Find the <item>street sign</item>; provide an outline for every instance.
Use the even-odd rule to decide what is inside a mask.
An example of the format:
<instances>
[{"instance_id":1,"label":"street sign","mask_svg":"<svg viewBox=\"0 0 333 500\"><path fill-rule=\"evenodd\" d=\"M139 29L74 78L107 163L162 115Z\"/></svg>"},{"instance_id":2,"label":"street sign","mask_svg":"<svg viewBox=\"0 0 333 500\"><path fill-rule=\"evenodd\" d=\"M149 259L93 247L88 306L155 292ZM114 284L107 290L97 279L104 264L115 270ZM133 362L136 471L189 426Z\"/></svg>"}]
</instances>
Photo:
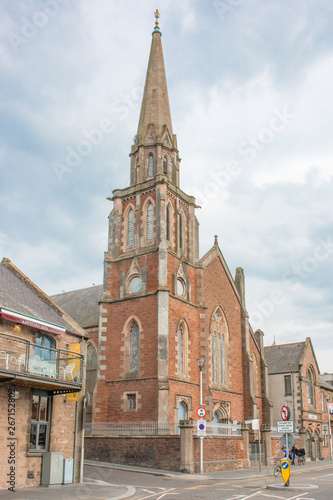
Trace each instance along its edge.
<instances>
[{"instance_id":1,"label":"street sign","mask_svg":"<svg viewBox=\"0 0 333 500\"><path fill-rule=\"evenodd\" d=\"M202 407L199 407L197 410L197 416L201 418L204 418L206 415L206 409Z\"/></svg>"},{"instance_id":2,"label":"street sign","mask_svg":"<svg viewBox=\"0 0 333 500\"><path fill-rule=\"evenodd\" d=\"M293 433L294 431L294 421L285 421L281 420L283 421L277 421L277 432L280 433Z\"/></svg>"},{"instance_id":3,"label":"street sign","mask_svg":"<svg viewBox=\"0 0 333 500\"><path fill-rule=\"evenodd\" d=\"M282 446L288 447L288 451L295 443L295 440L292 434L286 433L281 437L281 442Z\"/></svg>"},{"instance_id":4,"label":"street sign","mask_svg":"<svg viewBox=\"0 0 333 500\"><path fill-rule=\"evenodd\" d=\"M201 437L205 437L206 435L206 420L205 420L201 418L197 421L197 436Z\"/></svg>"},{"instance_id":5,"label":"street sign","mask_svg":"<svg viewBox=\"0 0 333 500\"><path fill-rule=\"evenodd\" d=\"M333 403L329 403L329 413L332 414L333 414Z\"/></svg>"},{"instance_id":6,"label":"street sign","mask_svg":"<svg viewBox=\"0 0 333 500\"><path fill-rule=\"evenodd\" d=\"M290 412L288 407L284 405L283 407L282 405L281 412L281 416L282 420L286 421L289 420L290 416Z\"/></svg>"},{"instance_id":7,"label":"street sign","mask_svg":"<svg viewBox=\"0 0 333 500\"><path fill-rule=\"evenodd\" d=\"M282 459L281 462L281 473L283 480L284 478L285 485L289 485L290 471L290 464L289 460L285 459Z\"/></svg>"},{"instance_id":8,"label":"street sign","mask_svg":"<svg viewBox=\"0 0 333 500\"><path fill-rule=\"evenodd\" d=\"M328 435L328 426L327 424L323 424L322 427L322 434L324 435Z\"/></svg>"}]
</instances>

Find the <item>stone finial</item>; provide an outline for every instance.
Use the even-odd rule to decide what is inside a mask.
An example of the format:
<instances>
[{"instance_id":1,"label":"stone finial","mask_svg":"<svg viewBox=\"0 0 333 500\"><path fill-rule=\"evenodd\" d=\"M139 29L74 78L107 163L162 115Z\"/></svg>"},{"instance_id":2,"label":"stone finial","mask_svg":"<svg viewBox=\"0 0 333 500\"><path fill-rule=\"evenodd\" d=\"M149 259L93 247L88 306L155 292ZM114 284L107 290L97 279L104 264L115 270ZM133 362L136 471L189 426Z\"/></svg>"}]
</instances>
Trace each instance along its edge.
<instances>
[{"instance_id":1,"label":"stone finial","mask_svg":"<svg viewBox=\"0 0 333 500\"><path fill-rule=\"evenodd\" d=\"M214 237L214 246L218 246L218 237L216 234Z\"/></svg>"}]
</instances>

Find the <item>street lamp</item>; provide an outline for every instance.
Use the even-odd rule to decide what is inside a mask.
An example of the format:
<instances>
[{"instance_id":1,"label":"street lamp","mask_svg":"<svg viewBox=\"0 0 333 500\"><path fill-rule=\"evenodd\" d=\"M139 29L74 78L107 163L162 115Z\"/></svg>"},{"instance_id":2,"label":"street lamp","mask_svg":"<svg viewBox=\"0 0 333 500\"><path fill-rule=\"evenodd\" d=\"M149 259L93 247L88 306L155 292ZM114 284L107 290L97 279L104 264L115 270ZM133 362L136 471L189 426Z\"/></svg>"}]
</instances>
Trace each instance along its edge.
<instances>
[{"instance_id":1,"label":"street lamp","mask_svg":"<svg viewBox=\"0 0 333 500\"><path fill-rule=\"evenodd\" d=\"M197 362L200 372L200 406L202 406L202 371L205 364L205 358L199 358L198 357Z\"/></svg>"},{"instance_id":2,"label":"street lamp","mask_svg":"<svg viewBox=\"0 0 333 500\"><path fill-rule=\"evenodd\" d=\"M330 397L327 393L326 397L328 410L328 422L329 428L330 446L330 458L332 461L332 438L331 431L330 414L330 408L329 403Z\"/></svg>"},{"instance_id":3,"label":"street lamp","mask_svg":"<svg viewBox=\"0 0 333 500\"><path fill-rule=\"evenodd\" d=\"M205 364L205 358L199 358L198 357L197 362L200 372L200 408L202 405L202 371ZM203 436L200 436L200 472L202 475L203 471Z\"/></svg>"}]
</instances>

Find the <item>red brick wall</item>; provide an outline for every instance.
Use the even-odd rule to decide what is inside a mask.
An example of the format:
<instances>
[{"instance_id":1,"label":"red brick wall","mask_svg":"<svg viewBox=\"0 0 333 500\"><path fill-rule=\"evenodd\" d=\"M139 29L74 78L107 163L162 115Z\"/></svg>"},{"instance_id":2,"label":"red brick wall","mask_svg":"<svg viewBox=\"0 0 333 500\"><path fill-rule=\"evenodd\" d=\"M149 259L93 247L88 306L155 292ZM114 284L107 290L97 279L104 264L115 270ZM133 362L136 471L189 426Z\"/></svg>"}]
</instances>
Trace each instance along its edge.
<instances>
[{"instance_id":1,"label":"red brick wall","mask_svg":"<svg viewBox=\"0 0 333 500\"><path fill-rule=\"evenodd\" d=\"M240 468L245 468L248 466L248 462L245 458L244 442L243 438L205 437L203 444L203 466L204 472L209 472L225 470L232 470ZM199 464L199 457L200 449L199 438L194 438L194 450L195 472L199 472L200 469Z\"/></svg>"},{"instance_id":2,"label":"red brick wall","mask_svg":"<svg viewBox=\"0 0 333 500\"><path fill-rule=\"evenodd\" d=\"M95 460L130 465L139 465L143 467L159 468L161 469L179 471L180 465L180 436L160 437L106 437L85 437L85 459L90 460Z\"/></svg>"}]
</instances>

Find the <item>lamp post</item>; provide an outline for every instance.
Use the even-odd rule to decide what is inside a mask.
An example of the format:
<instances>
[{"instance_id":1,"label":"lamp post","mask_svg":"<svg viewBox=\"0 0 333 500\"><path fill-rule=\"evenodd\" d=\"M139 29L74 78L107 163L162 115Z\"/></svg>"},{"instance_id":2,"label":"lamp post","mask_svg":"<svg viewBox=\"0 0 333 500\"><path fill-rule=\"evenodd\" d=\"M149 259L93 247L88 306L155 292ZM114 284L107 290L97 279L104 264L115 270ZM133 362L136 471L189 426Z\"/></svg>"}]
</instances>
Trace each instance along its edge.
<instances>
[{"instance_id":1,"label":"lamp post","mask_svg":"<svg viewBox=\"0 0 333 500\"><path fill-rule=\"evenodd\" d=\"M330 397L327 393L326 397L328 410L328 422L329 428L330 446L330 458L332 461L332 439L331 430L330 415L330 411L329 403Z\"/></svg>"},{"instance_id":2,"label":"lamp post","mask_svg":"<svg viewBox=\"0 0 333 500\"><path fill-rule=\"evenodd\" d=\"M205 358L199 358L198 357L197 362L200 372L200 408L202 405L202 371L205 364ZM202 475L203 471L203 436L200 436L200 472Z\"/></svg>"}]
</instances>

